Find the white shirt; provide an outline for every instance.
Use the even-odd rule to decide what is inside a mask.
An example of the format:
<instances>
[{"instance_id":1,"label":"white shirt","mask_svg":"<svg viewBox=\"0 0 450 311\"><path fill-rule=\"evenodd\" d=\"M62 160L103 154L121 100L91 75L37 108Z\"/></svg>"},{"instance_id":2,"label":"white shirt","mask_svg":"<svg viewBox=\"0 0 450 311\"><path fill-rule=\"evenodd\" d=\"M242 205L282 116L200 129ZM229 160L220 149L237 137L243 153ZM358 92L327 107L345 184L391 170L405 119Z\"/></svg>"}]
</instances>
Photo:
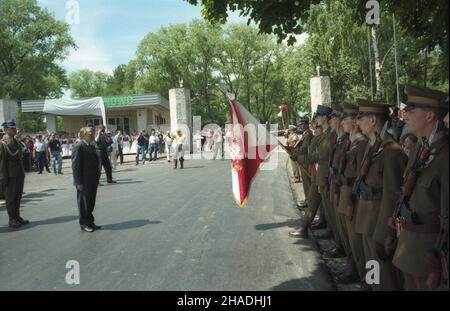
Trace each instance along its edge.
<instances>
[{"instance_id":1,"label":"white shirt","mask_svg":"<svg viewBox=\"0 0 450 311\"><path fill-rule=\"evenodd\" d=\"M37 152L45 152L46 148L46 144L43 142L36 141L35 145L34 145L36 153Z\"/></svg>"},{"instance_id":2,"label":"white shirt","mask_svg":"<svg viewBox=\"0 0 450 311\"><path fill-rule=\"evenodd\" d=\"M220 143L223 141L223 136L221 132L217 132L214 134L215 142Z\"/></svg>"},{"instance_id":3,"label":"white shirt","mask_svg":"<svg viewBox=\"0 0 450 311\"><path fill-rule=\"evenodd\" d=\"M151 135L149 138L149 143L152 144L158 143L159 141L158 137L154 135Z\"/></svg>"}]
</instances>

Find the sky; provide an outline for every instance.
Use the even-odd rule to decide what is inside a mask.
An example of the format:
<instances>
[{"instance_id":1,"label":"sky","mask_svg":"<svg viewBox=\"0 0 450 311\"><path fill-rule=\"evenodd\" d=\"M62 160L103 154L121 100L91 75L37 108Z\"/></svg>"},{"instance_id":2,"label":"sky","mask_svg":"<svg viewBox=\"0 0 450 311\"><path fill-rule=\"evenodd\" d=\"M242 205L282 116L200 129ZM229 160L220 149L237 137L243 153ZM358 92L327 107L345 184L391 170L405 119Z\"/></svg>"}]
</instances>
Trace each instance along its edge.
<instances>
[{"instance_id":1,"label":"sky","mask_svg":"<svg viewBox=\"0 0 450 311\"><path fill-rule=\"evenodd\" d=\"M38 4L53 13L56 19L68 21L73 20L74 4L79 6L79 24L71 22L71 33L78 47L78 50L71 50L70 55L63 64L68 73L83 69L112 73L115 67L121 64L125 64L133 58L140 42L148 33L158 31L161 27L173 24L188 23L196 18L201 19L201 7L191 5L183 0L49 0L37 0ZM229 21L235 23L247 21L243 18L232 12Z\"/></svg>"}]
</instances>

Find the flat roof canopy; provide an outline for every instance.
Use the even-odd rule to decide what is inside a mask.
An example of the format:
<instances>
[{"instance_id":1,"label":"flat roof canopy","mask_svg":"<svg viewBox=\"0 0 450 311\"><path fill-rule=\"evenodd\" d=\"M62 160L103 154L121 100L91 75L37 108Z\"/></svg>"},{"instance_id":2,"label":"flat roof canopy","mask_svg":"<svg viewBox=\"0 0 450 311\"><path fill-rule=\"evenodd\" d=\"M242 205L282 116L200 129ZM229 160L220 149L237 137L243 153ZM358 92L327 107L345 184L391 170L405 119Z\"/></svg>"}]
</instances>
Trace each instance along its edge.
<instances>
[{"instance_id":1,"label":"flat roof canopy","mask_svg":"<svg viewBox=\"0 0 450 311\"><path fill-rule=\"evenodd\" d=\"M103 101L106 110L121 108L119 109L133 108L131 109L149 107L153 106L157 106L165 110L169 110L169 101L157 93L152 93L148 94L125 96L120 96L100 97ZM44 112L45 114L44 108L46 100L24 100L21 104L21 108L23 113L34 112Z\"/></svg>"}]
</instances>

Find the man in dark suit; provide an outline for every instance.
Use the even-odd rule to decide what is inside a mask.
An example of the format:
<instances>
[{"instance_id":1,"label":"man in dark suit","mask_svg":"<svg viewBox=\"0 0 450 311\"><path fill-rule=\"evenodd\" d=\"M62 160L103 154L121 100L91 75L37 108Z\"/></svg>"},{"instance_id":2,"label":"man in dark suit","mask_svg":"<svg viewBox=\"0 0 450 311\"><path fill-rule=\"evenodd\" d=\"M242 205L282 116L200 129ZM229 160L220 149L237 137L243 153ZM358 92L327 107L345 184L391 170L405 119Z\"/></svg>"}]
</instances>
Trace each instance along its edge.
<instances>
[{"instance_id":1,"label":"man in dark suit","mask_svg":"<svg viewBox=\"0 0 450 311\"><path fill-rule=\"evenodd\" d=\"M110 137L108 137L106 133L106 129L104 125L100 125L99 131L96 138L95 137L95 141L97 144L97 151L99 155L101 161L101 165L102 165L105 171L107 178L107 184L116 183L116 181L113 181L112 174L112 167L109 159L107 149L108 151L108 147L112 145L112 141Z\"/></svg>"},{"instance_id":2,"label":"man in dark suit","mask_svg":"<svg viewBox=\"0 0 450 311\"><path fill-rule=\"evenodd\" d=\"M92 232L95 230L101 229L101 227L95 225L94 218L92 214L95 206L97 190L100 177L100 163L95 146L92 142L94 141L94 133L93 129L89 127L85 127L80 130L79 136L80 140L74 145L72 152L72 165L74 184L77 190L77 200L79 212L79 222L82 230L88 232Z\"/></svg>"}]
</instances>

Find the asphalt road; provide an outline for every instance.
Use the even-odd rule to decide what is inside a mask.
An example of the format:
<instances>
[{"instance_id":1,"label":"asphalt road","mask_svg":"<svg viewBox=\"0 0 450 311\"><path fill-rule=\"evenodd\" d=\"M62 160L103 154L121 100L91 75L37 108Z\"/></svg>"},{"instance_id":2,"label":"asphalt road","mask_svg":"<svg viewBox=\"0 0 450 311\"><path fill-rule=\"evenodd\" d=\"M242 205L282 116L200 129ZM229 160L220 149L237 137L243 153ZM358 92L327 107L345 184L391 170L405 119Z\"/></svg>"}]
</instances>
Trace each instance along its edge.
<instances>
[{"instance_id":1,"label":"asphalt road","mask_svg":"<svg viewBox=\"0 0 450 311\"><path fill-rule=\"evenodd\" d=\"M276 170L260 172L253 185L248 206L243 209L236 208L231 195L231 177L229 161L190 160L185 162L186 170L175 170L164 160L137 167L131 162L118 168L113 175L119 184L100 186L95 210L96 224L103 226L102 230L90 233L80 231L74 190L70 168L66 167L63 176L28 174L26 180L22 216L30 220L30 225L17 230L7 228L7 216L4 206L0 207L0 290L179 290L200 291L223 290L227 291L252 290L334 290L313 241L294 240L286 234L299 224L286 171L286 155L280 152L279 165ZM80 266L80 285L66 284L66 263L70 260L77 260Z\"/></svg>"}]
</instances>

